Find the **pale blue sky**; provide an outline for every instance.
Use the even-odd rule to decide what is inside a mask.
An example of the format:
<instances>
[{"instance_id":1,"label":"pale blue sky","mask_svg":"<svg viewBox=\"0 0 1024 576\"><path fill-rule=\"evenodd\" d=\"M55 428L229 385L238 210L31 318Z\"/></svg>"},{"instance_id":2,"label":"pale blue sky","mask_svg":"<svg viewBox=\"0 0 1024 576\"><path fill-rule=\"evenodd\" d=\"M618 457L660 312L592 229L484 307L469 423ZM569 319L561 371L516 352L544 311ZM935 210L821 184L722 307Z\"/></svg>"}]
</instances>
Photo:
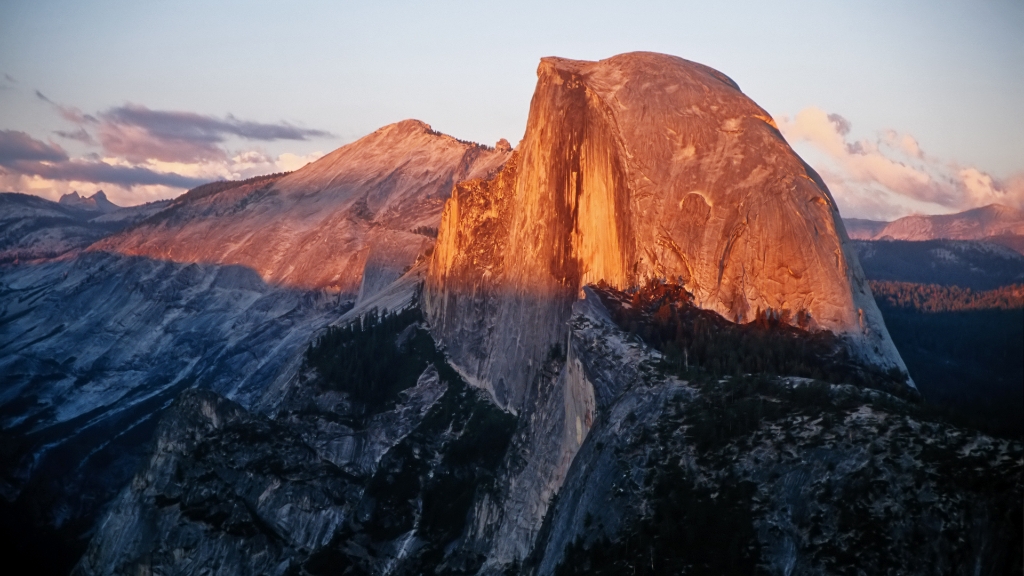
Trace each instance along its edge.
<instances>
[{"instance_id":1,"label":"pale blue sky","mask_svg":"<svg viewBox=\"0 0 1024 576\"><path fill-rule=\"evenodd\" d=\"M413 117L460 138L492 143L503 136L515 144L523 133L539 57L551 55L594 60L633 50L666 52L709 65L731 76L747 94L778 119L811 107L844 117L851 125L850 139L873 139L886 129L913 136L928 156L974 168L1002 181L1024 172L1024 4L1019 0L875 2L668 2L371 2L187 2L0 0L0 130L25 132L36 140L58 144L73 158L99 149L53 134L78 128L35 94L36 89L56 104L94 115L130 104L160 111L183 112L330 132L303 140L243 141L229 134L219 145L230 153L255 147L269 154L326 152L390 122ZM816 155L810 142L794 145L811 159Z\"/></svg>"}]
</instances>

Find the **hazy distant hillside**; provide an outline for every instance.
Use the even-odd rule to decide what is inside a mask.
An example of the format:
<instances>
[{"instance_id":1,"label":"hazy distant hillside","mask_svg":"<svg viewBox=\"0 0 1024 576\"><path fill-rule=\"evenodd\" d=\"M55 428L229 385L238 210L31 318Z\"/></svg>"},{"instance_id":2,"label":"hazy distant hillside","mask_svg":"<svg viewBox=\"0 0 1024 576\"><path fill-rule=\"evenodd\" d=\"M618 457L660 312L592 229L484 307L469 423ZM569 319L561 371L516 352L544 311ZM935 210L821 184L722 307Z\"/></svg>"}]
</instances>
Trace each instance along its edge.
<instances>
[{"instance_id":1,"label":"hazy distant hillside","mask_svg":"<svg viewBox=\"0 0 1024 576\"><path fill-rule=\"evenodd\" d=\"M119 208L111 204L102 210L90 209L74 202L54 202L35 196L17 193L0 193L0 264L33 259L55 257L74 249L83 248L100 239L115 233L159 211L168 205L168 201L155 202L130 208Z\"/></svg>"},{"instance_id":2,"label":"hazy distant hillside","mask_svg":"<svg viewBox=\"0 0 1024 576\"><path fill-rule=\"evenodd\" d=\"M978 290L986 290L1017 283L1024 283L1024 255L1008 248L988 242L949 240L907 241L853 241L853 245L866 275L870 279L956 286Z\"/></svg>"},{"instance_id":3,"label":"hazy distant hillside","mask_svg":"<svg viewBox=\"0 0 1024 576\"><path fill-rule=\"evenodd\" d=\"M983 240L1005 246L1024 254L1024 211L997 204L986 206L954 214L929 216L915 215L888 222L850 218L844 220L850 238L860 240L900 240L921 241L941 239L970 240Z\"/></svg>"},{"instance_id":4,"label":"hazy distant hillside","mask_svg":"<svg viewBox=\"0 0 1024 576\"><path fill-rule=\"evenodd\" d=\"M875 238L890 222L853 218L844 218L843 220L848 234L851 239L860 240L870 240Z\"/></svg>"}]
</instances>

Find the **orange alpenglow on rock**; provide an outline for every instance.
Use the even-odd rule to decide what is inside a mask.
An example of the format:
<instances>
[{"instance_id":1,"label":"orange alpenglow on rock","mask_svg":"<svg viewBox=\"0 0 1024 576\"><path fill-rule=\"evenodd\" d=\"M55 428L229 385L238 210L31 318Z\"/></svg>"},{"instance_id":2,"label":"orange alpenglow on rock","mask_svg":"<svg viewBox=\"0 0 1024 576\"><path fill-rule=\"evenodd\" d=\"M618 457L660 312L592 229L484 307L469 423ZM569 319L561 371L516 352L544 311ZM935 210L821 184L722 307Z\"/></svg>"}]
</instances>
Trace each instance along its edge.
<instances>
[{"instance_id":1,"label":"orange alpenglow on rock","mask_svg":"<svg viewBox=\"0 0 1024 576\"><path fill-rule=\"evenodd\" d=\"M816 173L796 155L778 131L770 115L745 96L731 79L711 68L676 57L652 53L630 53L595 62L546 57L541 62L524 139L501 171L491 178L460 183L445 207L425 291L425 306L436 336L444 343L451 358L468 379L491 390L501 404L516 411L523 404L528 386L554 344L564 343L570 311L583 286L601 280L621 290L657 278L679 281L694 293L697 304L736 321L750 321L758 309L805 311L816 327L844 336L854 356L879 368L906 368L887 332L829 191Z\"/></svg>"},{"instance_id":2,"label":"orange alpenglow on rock","mask_svg":"<svg viewBox=\"0 0 1024 576\"><path fill-rule=\"evenodd\" d=\"M304 289L324 289L362 300L400 276L434 240L414 231L436 228L444 202L455 181L491 174L507 160L510 151L464 142L432 130L430 126L415 120L407 120L383 127L283 177L256 178L254 182L210 195L185 194L157 218L97 243L91 249L172 261L244 266L257 272L265 282Z\"/></svg>"}]
</instances>

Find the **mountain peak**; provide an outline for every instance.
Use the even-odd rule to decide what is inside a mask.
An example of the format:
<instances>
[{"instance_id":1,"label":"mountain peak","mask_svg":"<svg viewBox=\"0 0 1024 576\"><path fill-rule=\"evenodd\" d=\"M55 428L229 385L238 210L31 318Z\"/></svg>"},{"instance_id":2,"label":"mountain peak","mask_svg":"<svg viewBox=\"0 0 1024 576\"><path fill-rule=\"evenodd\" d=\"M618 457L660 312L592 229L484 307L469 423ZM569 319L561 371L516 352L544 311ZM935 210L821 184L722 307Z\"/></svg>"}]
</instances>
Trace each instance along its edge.
<instances>
[{"instance_id":1,"label":"mountain peak","mask_svg":"<svg viewBox=\"0 0 1024 576\"><path fill-rule=\"evenodd\" d=\"M76 190L72 192L67 194L62 195L57 203L64 205L68 205L78 203L84 198L78 194Z\"/></svg>"},{"instance_id":2,"label":"mountain peak","mask_svg":"<svg viewBox=\"0 0 1024 576\"><path fill-rule=\"evenodd\" d=\"M420 120L406 120L385 126L292 172L196 191L191 200L179 203L164 219L97 245L97 249L185 262L202 262L244 265L256 271L265 281L297 287L335 290L349 296L366 297L408 269L420 251L433 242L433 231L437 228L444 202L456 181L489 175L507 159L509 152L492 149L441 134Z\"/></svg>"},{"instance_id":3,"label":"mountain peak","mask_svg":"<svg viewBox=\"0 0 1024 576\"><path fill-rule=\"evenodd\" d=\"M973 213L980 213L1003 219L1024 220L1024 211L1005 205L997 203L993 203L982 207L966 211L962 214Z\"/></svg>"},{"instance_id":4,"label":"mountain peak","mask_svg":"<svg viewBox=\"0 0 1024 576\"><path fill-rule=\"evenodd\" d=\"M419 133L423 132L432 133L436 133L430 125L418 119L405 119L379 128L375 133Z\"/></svg>"},{"instance_id":5,"label":"mountain peak","mask_svg":"<svg viewBox=\"0 0 1024 576\"><path fill-rule=\"evenodd\" d=\"M538 70L538 74L545 68L578 75L605 75L604 81L590 83L587 87L597 90L615 89L621 86L607 79L617 79L625 81L628 75L638 72L650 79L658 78L664 76L670 79L679 69L686 69L691 73L703 75L722 83L735 90L740 91L738 84L726 75L705 65L675 56L660 53L644 51L637 51L621 54L597 61L576 60L558 57L543 57Z\"/></svg>"},{"instance_id":6,"label":"mountain peak","mask_svg":"<svg viewBox=\"0 0 1024 576\"><path fill-rule=\"evenodd\" d=\"M62 195L57 204L78 209L103 213L113 212L121 207L109 201L103 191L99 190L88 198L78 194L77 191Z\"/></svg>"}]
</instances>

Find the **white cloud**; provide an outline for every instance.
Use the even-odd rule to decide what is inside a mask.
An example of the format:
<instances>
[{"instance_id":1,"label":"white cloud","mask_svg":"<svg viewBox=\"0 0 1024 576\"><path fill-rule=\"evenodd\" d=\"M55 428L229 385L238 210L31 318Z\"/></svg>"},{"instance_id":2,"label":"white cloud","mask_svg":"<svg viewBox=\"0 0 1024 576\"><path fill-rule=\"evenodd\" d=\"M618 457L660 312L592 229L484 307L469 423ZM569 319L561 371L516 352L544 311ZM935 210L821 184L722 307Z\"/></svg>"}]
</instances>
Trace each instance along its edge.
<instances>
[{"instance_id":1,"label":"white cloud","mask_svg":"<svg viewBox=\"0 0 1024 576\"><path fill-rule=\"evenodd\" d=\"M951 212L993 203L1001 203L1020 208L1024 206L1024 174L1002 183L975 167L965 167L927 155L913 136L890 130L883 131L876 140L850 140L851 123L841 116L812 107L801 111L792 118L783 115L777 122L784 136L795 146L805 144L824 156L825 165L819 165L821 173L845 215L884 219L905 215L910 212Z\"/></svg>"},{"instance_id":2,"label":"white cloud","mask_svg":"<svg viewBox=\"0 0 1024 576\"><path fill-rule=\"evenodd\" d=\"M181 188L159 185L136 185L129 187L108 183L97 184L92 182L57 180L47 179L39 176L7 173L0 173L0 191L12 191L30 194L56 201L63 195L74 191L87 197L102 189L110 201L121 206L138 205L157 200L172 198L185 191Z\"/></svg>"},{"instance_id":3,"label":"white cloud","mask_svg":"<svg viewBox=\"0 0 1024 576\"><path fill-rule=\"evenodd\" d=\"M302 156L290 153L286 153L279 155L276 164L281 171L293 171L303 167L307 164L316 160L323 156L323 152L316 152Z\"/></svg>"},{"instance_id":4,"label":"white cloud","mask_svg":"<svg viewBox=\"0 0 1024 576\"><path fill-rule=\"evenodd\" d=\"M205 181L228 180L239 180L271 173L292 171L320 158L324 153L316 152L306 155L283 153L274 158L259 150L240 151L223 160L188 163L184 162L166 162L153 160L145 162L133 162L121 157L106 157L101 160L110 166L128 168L144 168L155 172L173 174ZM161 185L136 185L129 186L106 182L101 183L71 180L57 180L0 168L0 191L11 191L32 194L56 201L63 195L74 191L88 196L101 189L113 203L123 206L132 206L152 201L173 198L185 192L186 188Z\"/></svg>"},{"instance_id":5,"label":"white cloud","mask_svg":"<svg viewBox=\"0 0 1024 576\"><path fill-rule=\"evenodd\" d=\"M57 144L42 142L23 132L0 129L0 190L30 193L55 200L64 194L74 191L88 195L102 189L113 202L126 206L175 197L194 185L219 180L239 180L270 173L293 171L322 156L321 151L303 156L286 152L274 157L259 148L230 152L227 140L254 142L301 141L331 136L325 131L296 127L286 123L263 123L238 119L230 115L220 118L187 112L151 110L139 105L125 105L94 115L84 113L76 108L57 104L36 90L36 96L76 129L55 132L61 137L74 140L101 153L91 152L79 158L69 158L67 152Z\"/></svg>"}]
</instances>

